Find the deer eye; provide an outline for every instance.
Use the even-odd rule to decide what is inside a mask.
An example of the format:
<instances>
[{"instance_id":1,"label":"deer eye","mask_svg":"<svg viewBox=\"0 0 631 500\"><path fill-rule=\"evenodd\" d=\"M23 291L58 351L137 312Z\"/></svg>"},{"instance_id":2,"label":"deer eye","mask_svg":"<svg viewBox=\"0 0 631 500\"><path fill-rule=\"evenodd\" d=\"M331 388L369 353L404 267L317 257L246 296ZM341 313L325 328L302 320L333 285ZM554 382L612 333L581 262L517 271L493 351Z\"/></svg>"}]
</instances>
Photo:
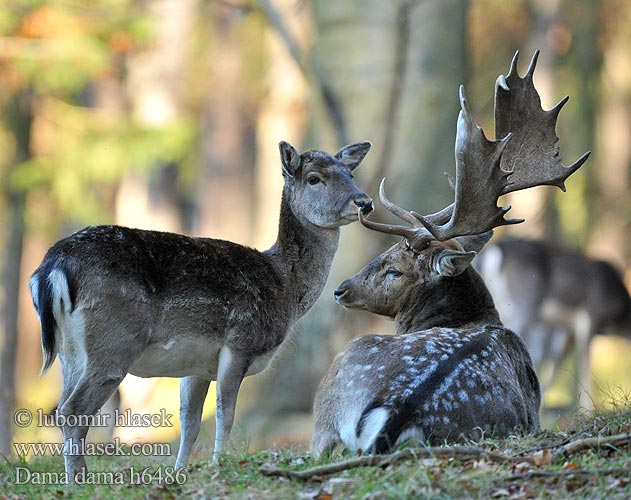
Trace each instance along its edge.
<instances>
[{"instance_id":1,"label":"deer eye","mask_svg":"<svg viewBox=\"0 0 631 500\"><path fill-rule=\"evenodd\" d=\"M315 185L319 183L320 183L320 178L314 175L307 178L307 181L309 185Z\"/></svg>"},{"instance_id":2,"label":"deer eye","mask_svg":"<svg viewBox=\"0 0 631 500\"><path fill-rule=\"evenodd\" d=\"M403 275L404 274L399 271L395 269L391 268L386 271L386 278L389 279L394 279L399 277Z\"/></svg>"}]
</instances>

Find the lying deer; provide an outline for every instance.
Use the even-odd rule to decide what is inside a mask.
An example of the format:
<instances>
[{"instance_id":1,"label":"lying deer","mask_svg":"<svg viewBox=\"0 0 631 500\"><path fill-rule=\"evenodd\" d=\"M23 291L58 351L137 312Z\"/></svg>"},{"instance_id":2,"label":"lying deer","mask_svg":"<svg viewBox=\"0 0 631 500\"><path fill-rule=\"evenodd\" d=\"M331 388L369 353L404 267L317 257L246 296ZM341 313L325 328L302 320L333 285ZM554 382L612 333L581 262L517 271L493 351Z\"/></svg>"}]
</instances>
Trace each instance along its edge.
<instances>
[{"instance_id":1,"label":"lying deer","mask_svg":"<svg viewBox=\"0 0 631 500\"><path fill-rule=\"evenodd\" d=\"M495 103L496 132L502 139L490 142L475 122L461 86L456 145L455 203L438 213L425 216L399 208L386 198L383 181L380 188L381 203L392 213L407 222L411 227L372 222L359 215L364 227L404 238L338 287L335 292L337 302L347 308L362 309L395 319L396 335L369 335L355 339L338 355L319 386L314 403L314 431L311 450L318 456L342 443L349 449L380 453L407 440L419 442L480 438L484 434L503 436L516 432L533 432L539 428L540 387L527 350L520 337L503 326L485 284L471 265L472 260L490 238L494 227L524 221L503 218L510 207L497 207L498 196L545 183L564 187L564 180L585 162L589 152L568 168L563 166L554 145L556 116L565 99L551 111L543 111L532 78L537 52L524 78L517 75L515 55L509 74L497 80Z\"/></svg>"},{"instance_id":2,"label":"lying deer","mask_svg":"<svg viewBox=\"0 0 631 500\"><path fill-rule=\"evenodd\" d=\"M372 146L366 142L346 146L333 156L317 150L299 154L289 143L279 143L284 179L278 240L269 250L261 252L232 242L114 226L91 226L53 244L30 280L31 293L42 325L43 373L59 354L64 382L58 412L63 415L93 415L113 393L128 372L141 377L181 377L181 438L176 468L185 467L200 428L203 405L211 380L217 380L216 438L213 459L224 450L232 426L238 390L244 377L264 371L293 325L313 305L323 289L338 243L340 227L356 220L358 210L367 213L372 209L372 199L353 184L352 173ZM84 456L67 454L70 444L84 442L88 426L64 427L65 466L70 478L86 467Z\"/></svg>"},{"instance_id":3,"label":"lying deer","mask_svg":"<svg viewBox=\"0 0 631 500\"><path fill-rule=\"evenodd\" d=\"M589 357L589 345L594 336L601 334L619 334L631 340L631 299L619 272L609 263L588 257L578 252L544 241L510 238L494 244L481 253L477 261L478 267L495 301L501 318L507 326L522 336L531 354L538 375L546 362L552 362L552 371L546 382L553 382L573 345L576 349L578 382L580 387L579 405L591 408L591 379Z\"/></svg>"}]
</instances>

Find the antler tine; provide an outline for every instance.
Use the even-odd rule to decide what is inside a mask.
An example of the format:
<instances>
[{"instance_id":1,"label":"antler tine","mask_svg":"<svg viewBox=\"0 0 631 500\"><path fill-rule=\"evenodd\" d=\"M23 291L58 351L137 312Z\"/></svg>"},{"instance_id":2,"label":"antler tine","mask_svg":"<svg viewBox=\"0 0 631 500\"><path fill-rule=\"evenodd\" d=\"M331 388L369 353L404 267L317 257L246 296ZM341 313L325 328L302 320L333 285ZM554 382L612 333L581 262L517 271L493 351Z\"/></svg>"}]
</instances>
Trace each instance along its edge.
<instances>
[{"instance_id":1,"label":"antler tine","mask_svg":"<svg viewBox=\"0 0 631 500\"><path fill-rule=\"evenodd\" d=\"M528 78L532 80L540 52L539 48L534 53L526 73L525 78Z\"/></svg>"},{"instance_id":2,"label":"antler tine","mask_svg":"<svg viewBox=\"0 0 631 500\"><path fill-rule=\"evenodd\" d=\"M401 236L409 240L413 240L417 233L419 228L413 228L405 226L379 223L371 221L365 218L361 209L358 209L359 222L367 228L379 232Z\"/></svg>"},{"instance_id":3,"label":"antler tine","mask_svg":"<svg viewBox=\"0 0 631 500\"><path fill-rule=\"evenodd\" d=\"M565 180L581 166L587 159L589 152L585 154L570 166L563 165L557 145L558 139L555 131L558 114L569 98L563 98L549 111L542 110L540 97L533 83L533 76L539 54L538 49L534 54L524 77L520 77L516 67L518 51L514 57L507 75L498 77L495 88L495 111L496 137L503 137L509 132L514 135L503 155L501 164L503 169L512 172L510 185L505 186L504 194L540 185L554 185L565 191Z\"/></svg>"},{"instance_id":4,"label":"antler tine","mask_svg":"<svg viewBox=\"0 0 631 500\"><path fill-rule=\"evenodd\" d=\"M359 219L362 224L369 229L384 233L402 236L407 240L409 246L413 246L415 241L425 236L429 236L427 232L413 214L396 205L388 199L385 193L385 177L381 182L379 190L379 196L382 203L386 208L389 211L400 218L411 224L412 227L379 223L373 222L365 218L362 211L358 210Z\"/></svg>"},{"instance_id":5,"label":"antler tine","mask_svg":"<svg viewBox=\"0 0 631 500\"><path fill-rule=\"evenodd\" d=\"M512 58L508 74L508 76L512 75L513 73L517 73L517 65L519 57L519 51L517 50Z\"/></svg>"},{"instance_id":6,"label":"antler tine","mask_svg":"<svg viewBox=\"0 0 631 500\"><path fill-rule=\"evenodd\" d=\"M386 197L385 192L385 178L383 178L380 184L379 191L379 197L381 202L387 210L396 216L409 223L414 227L420 227L419 221L414 217L412 213L405 210L393 203Z\"/></svg>"},{"instance_id":7,"label":"antler tine","mask_svg":"<svg viewBox=\"0 0 631 500\"><path fill-rule=\"evenodd\" d=\"M457 236L479 234L501 225L520 223L522 220L503 218L511 207L497 207L497 200L509 183L507 179L510 173L501 169L500 164L503 153L512 138L510 132L499 141L489 141L473 117L465 93L464 86L460 86L461 111L458 118L455 154L456 159L455 201L450 219L446 224L438 225L434 222L445 210L427 217L412 213L436 239L443 241Z\"/></svg>"}]
</instances>

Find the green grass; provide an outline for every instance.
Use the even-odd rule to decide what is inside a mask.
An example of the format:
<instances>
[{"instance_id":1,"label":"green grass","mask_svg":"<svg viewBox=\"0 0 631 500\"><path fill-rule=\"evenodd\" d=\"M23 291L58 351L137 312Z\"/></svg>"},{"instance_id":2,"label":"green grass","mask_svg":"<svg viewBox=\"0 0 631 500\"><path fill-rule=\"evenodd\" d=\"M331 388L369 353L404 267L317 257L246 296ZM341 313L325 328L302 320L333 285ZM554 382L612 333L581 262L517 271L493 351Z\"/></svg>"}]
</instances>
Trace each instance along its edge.
<instances>
[{"instance_id":1,"label":"green grass","mask_svg":"<svg viewBox=\"0 0 631 500\"><path fill-rule=\"evenodd\" d=\"M554 459L544 448L594 436L609 436L631 432L631 407L592 416L577 416L566 431L545 431L536 435L495 440L489 439L476 444L479 448L513 458L509 463L494 463L481 458L411 458L392 465L355 468L305 481L262 475L259 469L264 465L284 470L301 470L350 458L339 454L317 461L307 454L288 448L251 453L239 452L223 456L220 467L203 461L189 466L184 484L174 484L176 477L169 475L167 467L172 467L174 459L142 457L95 457L87 460L91 471L123 473L126 485L60 485L16 484L16 470L20 467L36 472L63 472L63 460L57 457L44 457L28 461L6 461L0 465L0 500L5 498L138 499L214 498L229 499L336 499L471 498L478 499L565 498L631 499L631 441L615 447L606 446L582 451ZM155 478L150 485L129 485L130 467L138 472L146 468L145 479Z\"/></svg>"}]
</instances>

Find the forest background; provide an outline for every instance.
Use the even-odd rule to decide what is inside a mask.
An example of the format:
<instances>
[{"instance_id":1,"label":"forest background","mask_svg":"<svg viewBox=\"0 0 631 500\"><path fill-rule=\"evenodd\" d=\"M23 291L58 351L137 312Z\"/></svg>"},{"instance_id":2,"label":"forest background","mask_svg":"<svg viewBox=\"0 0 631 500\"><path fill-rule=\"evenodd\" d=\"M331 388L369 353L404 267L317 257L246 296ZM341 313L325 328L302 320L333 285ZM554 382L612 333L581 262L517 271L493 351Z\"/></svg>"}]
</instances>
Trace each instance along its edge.
<instances>
[{"instance_id":1,"label":"forest background","mask_svg":"<svg viewBox=\"0 0 631 500\"><path fill-rule=\"evenodd\" d=\"M401 206L426 214L447 206L452 196L443 172L452 172L459 85L464 84L475 115L489 136L493 137L493 85L498 75L506 73L515 50L520 50L522 74L535 48L542 49L535 82L547 110L568 93L572 98L560 117L557 130L566 165L588 149L594 151L587 164L568 181L566 195L547 187L512 196L513 216L528 219L505 234L547 238L611 262L624 272L631 264L631 4L623 0L113 0L0 1L0 453L8 454L10 441L61 440L57 429L12 427L15 408L54 408L61 388L58 363L41 379L40 329L27 288L28 278L52 242L89 224L116 224L227 239L264 250L275 241L282 183L277 143L285 139L302 151L313 148L334 152L347 143L370 140L374 146L355 177L358 185L375 197L379 180L388 177L389 197ZM288 346L266 374L248 379L239 400L236 434L253 448L306 442L310 433L310 410L316 386L332 359L354 335L393 331L392 324L367 313L345 311L334 303L331 290L393 242L356 224L345 227L327 286L315 307L300 321ZM631 393L631 343L622 339L598 338L593 347L596 404L610 406L619 391ZM121 387L123 407L138 413L179 412L178 379L138 379L129 375ZM570 368L545 399L550 408L571 406L575 380ZM175 439L178 427L158 429L116 429L121 439ZM208 419L201 442L213 433L214 400L212 387L203 413Z\"/></svg>"}]
</instances>

